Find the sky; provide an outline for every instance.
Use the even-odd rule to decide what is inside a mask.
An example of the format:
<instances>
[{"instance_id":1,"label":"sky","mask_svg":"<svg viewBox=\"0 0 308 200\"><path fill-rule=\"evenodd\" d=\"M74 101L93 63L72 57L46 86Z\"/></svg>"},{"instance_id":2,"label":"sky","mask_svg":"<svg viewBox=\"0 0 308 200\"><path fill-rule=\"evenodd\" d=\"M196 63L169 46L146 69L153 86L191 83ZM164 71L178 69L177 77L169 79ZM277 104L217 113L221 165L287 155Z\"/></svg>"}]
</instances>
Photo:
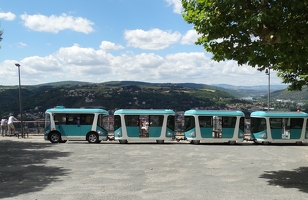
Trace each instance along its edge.
<instances>
[{"instance_id":1,"label":"sky","mask_svg":"<svg viewBox=\"0 0 308 200\"><path fill-rule=\"evenodd\" d=\"M181 0L91 0L87 1L81 0L16 0L12 1L6 0L0 0L0 17L1 25L0 30L4 30L2 37L0 53L0 85L19 85L18 70L15 64L20 64L21 85L34 85L62 81L80 81L96 83L101 83L109 81L139 81L153 83L183 83L214 84L249 85L268 85L268 76L263 72L258 71L250 66L238 66L235 61L216 62L212 60L212 54L208 53L199 45L195 45L198 36L192 25L184 21L181 14ZM270 84L281 84L281 80L273 70L270 77Z\"/></svg>"}]
</instances>

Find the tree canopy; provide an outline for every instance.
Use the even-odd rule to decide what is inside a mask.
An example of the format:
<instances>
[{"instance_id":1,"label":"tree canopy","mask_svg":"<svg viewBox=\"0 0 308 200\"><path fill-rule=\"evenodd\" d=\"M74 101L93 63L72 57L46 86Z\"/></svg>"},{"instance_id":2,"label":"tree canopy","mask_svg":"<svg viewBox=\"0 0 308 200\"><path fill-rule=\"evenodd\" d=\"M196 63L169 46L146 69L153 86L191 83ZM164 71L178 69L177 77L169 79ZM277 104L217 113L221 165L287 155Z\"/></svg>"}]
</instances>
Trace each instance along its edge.
<instances>
[{"instance_id":1,"label":"tree canopy","mask_svg":"<svg viewBox=\"0 0 308 200\"><path fill-rule=\"evenodd\" d=\"M185 21L192 24L199 35L198 41L195 44L203 45L206 51L213 53L213 59L217 61L230 60L235 60L240 65L247 64L262 71L268 68L276 70L283 83L289 84L289 90L301 90L303 85L308 85L308 1L302 0L182 0L182 4L183 8L182 15Z\"/></svg>"}]
</instances>

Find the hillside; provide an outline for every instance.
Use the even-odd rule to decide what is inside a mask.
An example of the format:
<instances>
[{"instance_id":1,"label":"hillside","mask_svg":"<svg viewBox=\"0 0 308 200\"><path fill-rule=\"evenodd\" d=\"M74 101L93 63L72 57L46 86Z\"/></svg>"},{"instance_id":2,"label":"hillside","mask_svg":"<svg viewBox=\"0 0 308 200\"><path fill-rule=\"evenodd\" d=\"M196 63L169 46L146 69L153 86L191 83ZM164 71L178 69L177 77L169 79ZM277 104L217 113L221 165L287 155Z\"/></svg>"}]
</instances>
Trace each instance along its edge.
<instances>
[{"instance_id":1,"label":"hillside","mask_svg":"<svg viewBox=\"0 0 308 200\"><path fill-rule=\"evenodd\" d=\"M271 93L271 98L276 99L282 99L295 101L300 102L307 102L308 98L308 87L306 86L304 86L302 90L303 91L290 91L286 89L282 90L279 90Z\"/></svg>"},{"instance_id":2,"label":"hillside","mask_svg":"<svg viewBox=\"0 0 308 200\"><path fill-rule=\"evenodd\" d=\"M268 94L268 85L264 85L248 86L235 86L227 84L216 84L212 86L216 86L219 88L224 88L221 90L223 90L234 96L239 97L251 97L258 98ZM287 88L287 85L271 85L270 87L271 93L277 91L283 90Z\"/></svg>"},{"instance_id":3,"label":"hillside","mask_svg":"<svg viewBox=\"0 0 308 200\"><path fill-rule=\"evenodd\" d=\"M175 110L186 110L197 107L204 109L223 108L230 103L242 103L246 101L236 99L235 97L222 90L213 89L213 87L207 87L204 85L197 85L193 88L191 84L177 84L165 83L157 84L138 82L109 82L96 84L81 82L59 82L33 86L22 86L22 99L23 111L31 113L42 113L47 109L59 105L63 105L67 107L83 107L100 106L104 107L108 110L113 110L117 108L147 108L152 109L163 108L167 108ZM1 88L0 103L0 115L6 115L13 112L16 116L19 112L18 87L13 87Z\"/></svg>"}]
</instances>

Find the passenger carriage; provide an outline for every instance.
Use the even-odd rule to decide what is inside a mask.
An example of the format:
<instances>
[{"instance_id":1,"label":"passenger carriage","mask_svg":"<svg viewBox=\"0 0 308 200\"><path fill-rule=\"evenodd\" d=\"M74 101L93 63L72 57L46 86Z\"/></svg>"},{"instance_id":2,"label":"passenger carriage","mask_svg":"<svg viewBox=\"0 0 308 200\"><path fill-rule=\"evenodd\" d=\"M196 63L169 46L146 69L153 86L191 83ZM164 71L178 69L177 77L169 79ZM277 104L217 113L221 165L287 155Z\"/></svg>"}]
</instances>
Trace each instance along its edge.
<instances>
[{"instance_id":1,"label":"passenger carriage","mask_svg":"<svg viewBox=\"0 0 308 200\"><path fill-rule=\"evenodd\" d=\"M175 112L172 110L163 110L141 109L123 109L115 111L114 116L114 138L121 143L134 142L152 142L163 143L166 141L170 141L174 140L175 136L174 128L175 126Z\"/></svg>"},{"instance_id":2,"label":"passenger carriage","mask_svg":"<svg viewBox=\"0 0 308 200\"><path fill-rule=\"evenodd\" d=\"M108 134L106 123L108 119L108 111L103 109L89 108L66 108L63 106L57 106L57 107L45 110L45 128L44 139L49 141L53 143L64 142L68 140L85 140L91 143L98 143L102 140L107 140Z\"/></svg>"},{"instance_id":3,"label":"passenger carriage","mask_svg":"<svg viewBox=\"0 0 308 200\"><path fill-rule=\"evenodd\" d=\"M308 114L304 112L288 112L266 111L256 111L251 113L251 136L253 140L257 143L298 143L307 142L308 138L307 127L307 122Z\"/></svg>"},{"instance_id":4,"label":"passenger carriage","mask_svg":"<svg viewBox=\"0 0 308 200\"><path fill-rule=\"evenodd\" d=\"M217 142L222 143L226 142L232 144L242 142L244 138L244 126L245 116L242 111L220 110L189 110L184 113L185 124L185 128L184 135L186 139L192 143L196 144L203 143L215 143Z\"/></svg>"}]
</instances>

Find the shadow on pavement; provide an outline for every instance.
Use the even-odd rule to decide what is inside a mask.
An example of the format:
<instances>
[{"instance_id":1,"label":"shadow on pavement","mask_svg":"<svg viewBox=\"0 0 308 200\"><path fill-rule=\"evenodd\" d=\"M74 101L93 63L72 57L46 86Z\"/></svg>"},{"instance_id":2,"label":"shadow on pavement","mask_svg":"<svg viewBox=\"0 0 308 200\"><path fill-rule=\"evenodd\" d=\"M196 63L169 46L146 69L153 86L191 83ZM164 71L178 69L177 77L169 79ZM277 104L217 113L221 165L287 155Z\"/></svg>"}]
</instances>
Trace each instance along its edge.
<instances>
[{"instance_id":1,"label":"shadow on pavement","mask_svg":"<svg viewBox=\"0 0 308 200\"><path fill-rule=\"evenodd\" d=\"M60 181L60 177L66 175L69 171L65 169L53 166L46 166L46 162L51 159L56 159L60 157L66 157L70 154L66 152L53 151L49 150L44 150L45 148L50 146L52 144L47 144L28 142L19 142L4 140L0 142L0 198L12 197L27 193L38 191L42 190L52 182L56 181Z\"/></svg>"},{"instance_id":2,"label":"shadow on pavement","mask_svg":"<svg viewBox=\"0 0 308 200\"><path fill-rule=\"evenodd\" d=\"M269 179L268 181L269 185L278 186L286 188L295 188L303 192L308 193L308 167L301 167L291 171L282 170L280 171L264 171L266 172L259 177L262 178Z\"/></svg>"}]
</instances>

